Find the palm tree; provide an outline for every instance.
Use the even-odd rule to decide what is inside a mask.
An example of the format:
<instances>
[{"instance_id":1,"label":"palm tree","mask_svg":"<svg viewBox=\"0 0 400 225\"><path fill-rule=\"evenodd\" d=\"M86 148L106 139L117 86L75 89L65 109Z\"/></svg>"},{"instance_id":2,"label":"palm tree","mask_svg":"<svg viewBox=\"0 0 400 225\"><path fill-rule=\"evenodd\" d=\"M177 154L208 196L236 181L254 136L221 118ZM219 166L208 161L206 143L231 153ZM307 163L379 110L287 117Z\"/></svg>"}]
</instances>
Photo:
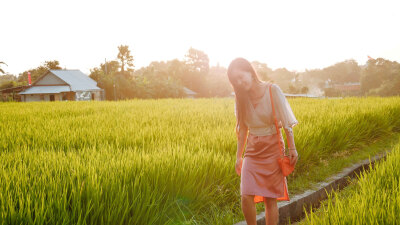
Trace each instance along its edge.
<instances>
[{"instance_id":1,"label":"palm tree","mask_svg":"<svg viewBox=\"0 0 400 225\"><path fill-rule=\"evenodd\" d=\"M5 73L3 69L0 68L0 73L4 73L3 74ZM4 64L8 66L6 63L2 62L0 62L0 64Z\"/></svg>"}]
</instances>

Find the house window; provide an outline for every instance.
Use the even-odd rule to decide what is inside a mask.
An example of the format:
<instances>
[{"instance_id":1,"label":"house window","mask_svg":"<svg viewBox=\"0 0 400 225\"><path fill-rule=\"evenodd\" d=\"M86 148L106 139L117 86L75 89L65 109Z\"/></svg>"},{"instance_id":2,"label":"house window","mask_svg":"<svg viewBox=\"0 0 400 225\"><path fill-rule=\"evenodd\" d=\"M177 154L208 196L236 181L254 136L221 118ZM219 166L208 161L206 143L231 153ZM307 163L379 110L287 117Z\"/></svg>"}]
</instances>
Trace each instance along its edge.
<instances>
[{"instance_id":1,"label":"house window","mask_svg":"<svg viewBox=\"0 0 400 225\"><path fill-rule=\"evenodd\" d=\"M44 95L42 93L40 96L40 100L43 101L44 99Z\"/></svg>"}]
</instances>

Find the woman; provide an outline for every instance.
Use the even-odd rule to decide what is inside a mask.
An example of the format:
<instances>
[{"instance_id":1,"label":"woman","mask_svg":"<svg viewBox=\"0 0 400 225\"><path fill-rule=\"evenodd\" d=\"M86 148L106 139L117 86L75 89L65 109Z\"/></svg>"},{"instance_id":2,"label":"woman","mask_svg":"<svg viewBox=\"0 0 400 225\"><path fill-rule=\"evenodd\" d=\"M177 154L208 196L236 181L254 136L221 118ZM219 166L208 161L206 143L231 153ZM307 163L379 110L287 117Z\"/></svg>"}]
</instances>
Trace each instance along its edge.
<instances>
[{"instance_id":1,"label":"woman","mask_svg":"<svg viewBox=\"0 0 400 225\"><path fill-rule=\"evenodd\" d=\"M272 96L274 103L275 112L279 128L283 127L287 136L290 160L292 165L297 163L298 156L295 145L292 127L298 123L291 109L289 104L278 85L261 81L251 64L246 59L240 58L236 58L231 63L228 68L227 74L235 92L236 131L238 139L237 150L237 158L235 168L236 172L241 178L240 186L242 210L248 225L256 225L256 212L255 203L264 202L265 206L266 224L268 225L277 224L279 220L277 201L289 200L286 179L283 175L278 164L277 159L281 153L279 146L280 141L283 147L285 144L282 135L278 135L275 126L272 111L269 90L269 85L271 85ZM246 149L243 160L242 153L247 139Z\"/></svg>"}]
</instances>

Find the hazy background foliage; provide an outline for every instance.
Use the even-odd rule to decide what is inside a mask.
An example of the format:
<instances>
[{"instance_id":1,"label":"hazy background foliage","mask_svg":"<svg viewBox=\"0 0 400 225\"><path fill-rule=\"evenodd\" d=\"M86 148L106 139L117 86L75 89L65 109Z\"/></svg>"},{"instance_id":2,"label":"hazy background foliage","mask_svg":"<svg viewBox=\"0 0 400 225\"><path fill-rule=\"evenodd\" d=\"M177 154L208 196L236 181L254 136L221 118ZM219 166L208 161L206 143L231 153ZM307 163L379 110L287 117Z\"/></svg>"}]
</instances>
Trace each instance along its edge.
<instances>
[{"instance_id":1,"label":"hazy background foliage","mask_svg":"<svg viewBox=\"0 0 400 225\"><path fill-rule=\"evenodd\" d=\"M182 60L175 59L167 61L153 61L148 66L135 69L133 54L127 45L119 45L115 60L106 61L97 67L92 68L89 76L98 82L98 87L105 89L106 100L114 100L138 98L178 98L186 96L183 87L189 88L197 93L197 97L222 97L229 96L233 90L227 78L226 68L218 65L210 67L208 55L201 50L190 48ZM391 61L381 58L374 59L370 58L365 65L360 65L353 59L345 60L322 69L313 69L302 72L290 71L285 68L270 69L266 63L255 61L251 62L262 80L277 83L285 93L297 94L301 93L319 96L344 96L341 92L331 87L351 82L360 83L361 91L345 95L350 96L400 96L400 64L395 61ZM28 71L24 71L17 76L10 74L0 75L0 89L29 84L27 78ZM62 69L57 59L52 61L46 61L41 65L30 70L33 82L49 69ZM6 64L0 62L0 66L6 66ZM0 69L0 74L5 72Z\"/></svg>"}]
</instances>

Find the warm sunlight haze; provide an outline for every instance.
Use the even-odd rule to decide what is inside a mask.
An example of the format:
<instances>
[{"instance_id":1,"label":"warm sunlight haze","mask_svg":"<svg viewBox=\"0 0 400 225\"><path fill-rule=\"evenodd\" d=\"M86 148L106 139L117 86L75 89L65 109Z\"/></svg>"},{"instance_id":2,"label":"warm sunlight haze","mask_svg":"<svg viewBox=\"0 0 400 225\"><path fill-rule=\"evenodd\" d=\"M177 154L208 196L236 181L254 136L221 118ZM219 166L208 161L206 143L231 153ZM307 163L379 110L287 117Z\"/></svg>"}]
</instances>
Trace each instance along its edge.
<instances>
[{"instance_id":1,"label":"warm sunlight haze","mask_svg":"<svg viewBox=\"0 0 400 225\"><path fill-rule=\"evenodd\" d=\"M303 71L309 69L322 68L347 59L355 59L360 64L366 63L368 54L374 58L380 57L395 61L400 61L400 33L397 28L400 18L398 1L245 1L176 1L157 1L153 0L143 1L53 1L40 0L36 1L24 1L2 0L0 18L1 24L0 59L9 65L2 67L5 72L16 75L32 68L47 60L58 60L61 67L69 69L79 69L88 74L90 69L105 61L116 59L116 46L123 44L129 46L135 61L135 69L146 66L153 61L170 60L176 58L181 60L190 47L204 51L210 57L210 66L218 64L226 67L233 58L239 56L265 63L272 69L284 67L292 71Z\"/></svg>"},{"instance_id":2,"label":"warm sunlight haze","mask_svg":"<svg viewBox=\"0 0 400 225\"><path fill-rule=\"evenodd\" d=\"M192 225L291 224L306 225L345 224L398 224L400 212L400 1L340 0L321 1L313 0L114 0L0 0L0 224L87 224Z\"/></svg>"}]
</instances>

